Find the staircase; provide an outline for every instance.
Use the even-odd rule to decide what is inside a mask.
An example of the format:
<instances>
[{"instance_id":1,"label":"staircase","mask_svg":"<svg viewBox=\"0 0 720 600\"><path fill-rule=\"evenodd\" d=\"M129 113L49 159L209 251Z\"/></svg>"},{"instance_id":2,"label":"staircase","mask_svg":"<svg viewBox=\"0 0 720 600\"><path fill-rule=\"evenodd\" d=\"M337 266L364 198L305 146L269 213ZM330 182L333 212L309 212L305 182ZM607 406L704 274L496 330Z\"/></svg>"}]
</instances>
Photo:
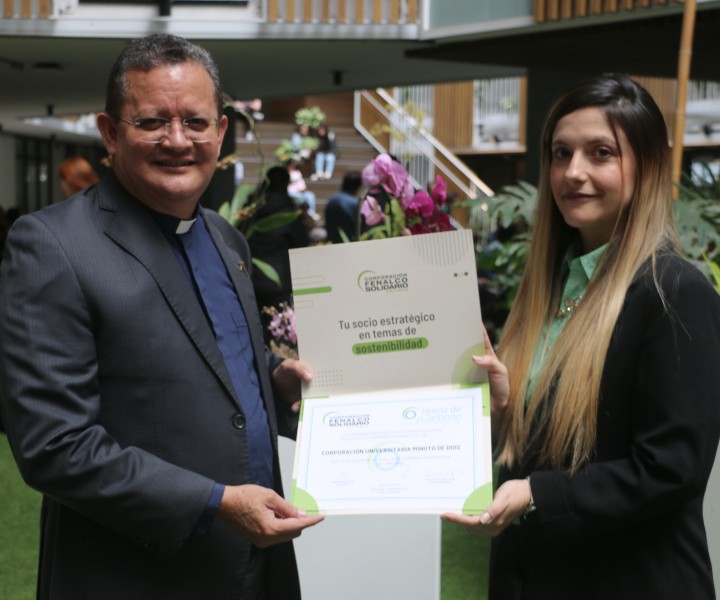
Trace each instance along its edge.
<instances>
[{"instance_id":1,"label":"staircase","mask_svg":"<svg viewBox=\"0 0 720 600\"><path fill-rule=\"evenodd\" d=\"M310 176L314 171L314 161L302 167L302 171L308 187L317 197L317 212L324 218L325 207L329 198L339 190L345 173L352 170L361 171L377 154L371 145L351 126L340 126L336 127L330 126L336 136L337 146L337 160L331 180L311 181ZM289 140L296 126L290 122L276 122L266 120L255 122L257 138L247 139L241 124L236 135L236 149L244 168L244 182L259 181L260 171L263 166L266 168L277 163L278 159L274 156L274 152L284 140Z\"/></svg>"}]
</instances>

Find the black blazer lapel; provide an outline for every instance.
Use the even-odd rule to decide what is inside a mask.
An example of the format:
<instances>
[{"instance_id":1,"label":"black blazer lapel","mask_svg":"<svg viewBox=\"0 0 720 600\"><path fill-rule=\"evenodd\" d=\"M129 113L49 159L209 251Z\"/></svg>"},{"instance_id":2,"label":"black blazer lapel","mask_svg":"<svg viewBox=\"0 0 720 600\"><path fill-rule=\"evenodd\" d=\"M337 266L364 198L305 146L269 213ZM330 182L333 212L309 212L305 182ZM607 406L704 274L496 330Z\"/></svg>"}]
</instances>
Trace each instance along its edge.
<instances>
[{"instance_id":1,"label":"black blazer lapel","mask_svg":"<svg viewBox=\"0 0 720 600\"><path fill-rule=\"evenodd\" d=\"M215 374L220 379L235 403L239 406L230 377L210 326L194 290L187 280L170 246L147 209L121 187L113 175L106 178L97 188L98 197L105 234L137 259L140 264L152 275L171 309L176 315L179 322ZM149 303L148 310L153 311L154 307Z\"/></svg>"}]
</instances>

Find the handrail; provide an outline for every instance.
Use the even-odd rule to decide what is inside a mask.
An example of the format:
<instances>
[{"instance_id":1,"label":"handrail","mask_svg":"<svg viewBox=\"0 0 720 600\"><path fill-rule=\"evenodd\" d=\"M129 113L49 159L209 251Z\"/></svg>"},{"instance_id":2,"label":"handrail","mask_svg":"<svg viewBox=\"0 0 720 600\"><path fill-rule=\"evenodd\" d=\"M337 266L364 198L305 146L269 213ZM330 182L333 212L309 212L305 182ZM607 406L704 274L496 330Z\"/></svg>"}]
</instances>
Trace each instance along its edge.
<instances>
[{"instance_id":1,"label":"handrail","mask_svg":"<svg viewBox=\"0 0 720 600\"><path fill-rule=\"evenodd\" d=\"M450 181L464 194L469 198L475 198L479 190L486 196L494 196L494 191L434 136L418 123L413 126L400 129L400 133L428 160ZM386 108L366 91L364 90L355 93L355 125L358 130L378 152L389 152L362 123L360 116L360 103L361 99L366 101L386 120L396 126L391 114ZM379 88L374 91L395 113L412 119L400 105L384 90ZM433 148L434 152L430 153L426 152L423 147L428 144ZM460 173L465 180L469 181L470 187L455 174ZM440 155L452 168L442 161L438 160L436 154Z\"/></svg>"}]
</instances>

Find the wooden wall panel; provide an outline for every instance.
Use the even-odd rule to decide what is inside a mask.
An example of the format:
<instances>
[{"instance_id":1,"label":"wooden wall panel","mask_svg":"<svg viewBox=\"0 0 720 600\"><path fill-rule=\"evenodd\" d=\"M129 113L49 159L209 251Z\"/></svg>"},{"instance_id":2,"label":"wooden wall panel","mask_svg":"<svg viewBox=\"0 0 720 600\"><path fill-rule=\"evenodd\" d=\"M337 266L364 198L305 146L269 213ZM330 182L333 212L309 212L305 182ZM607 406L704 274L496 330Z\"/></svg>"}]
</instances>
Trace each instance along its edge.
<instances>
[{"instance_id":1,"label":"wooden wall panel","mask_svg":"<svg viewBox=\"0 0 720 600\"><path fill-rule=\"evenodd\" d=\"M381 112L367 102L362 102L360 109L360 121L364 128L370 131L375 125L379 124L386 123L386 119ZM375 136L378 142L386 148L390 148L390 132L376 133ZM376 102L382 106L384 102L375 91L369 92L374 98Z\"/></svg>"},{"instance_id":2,"label":"wooden wall panel","mask_svg":"<svg viewBox=\"0 0 720 600\"><path fill-rule=\"evenodd\" d=\"M382 23L383 19L383 0L374 0L373 13L372 22L376 24Z\"/></svg>"},{"instance_id":3,"label":"wooden wall panel","mask_svg":"<svg viewBox=\"0 0 720 600\"><path fill-rule=\"evenodd\" d=\"M342 93L314 96L307 96L305 99L305 105L309 107L314 106L319 106L326 115L326 121L331 127L342 126L353 126L353 118L354 92L342 92Z\"/></svg>"},{"instance_id":4,"label":"wooden wall panel","mask_svg":"<svg viewBox=\"0 0 720 600\"><path fill-rule=\"evenodd\" d=\"M441 142L450 148L467 148L471 146L473 137L472 133L474 93L473 82L464 82L435 85L434 98L434 135Z\"/></svg>"},{"instance_id":5,"label":"wooden wall panel","mask_svg":"<svg viewBox=\"0 0 720 600\"><path fill-rule=\"evenodd\" d=\"M669 4L682 4L683 0L535 0L534 5L535 21L541 22L580 17L593 16L615 13L621 10L631 10L647 8L654 6L665 6Z\"/></svg>"},{"instance_id":6,"label":"wooden wall panel","mask_svg":"<svg viewBox=\"0 0 720 600\"><path fill-rule=\"evenodd\" d=\"M557 0L553 0L548 2L546 10L547 12L547 19L553 21L558 20L560 15L560 9L559 4Z\"/></svg>"},{"instance_id":7,"label":"wooden wall panel","mask_svg":"<svg viewBox=\"0 0 720 600\"><path fill-rule=\"evenodd\" d=\"M675 107L676 81L673 79L649 77L637 76L632 76L633 79L645 87L655 100L663 114L669 132L673 131L675 116Z\"/></svg>"},{"instance_id":8,"label":"wooden wall panel","mask_svg":"<svg viewBox=\"0 0 720 600\"><path fill-rule=\"evenodd\" d=\"M365 23L365 15L364 6L365 0L355 0L355 23L360 24Z\"/></svg>"},{"instance_id":9,"label":"wooden wall panel","mask_svg":"<svg viewBox=\"0 0 720 600\"><path fill-rule=\"evenodd\" d=\"M390 12L388 20L391 23L395 24L400 23L401 17L401 0L390 0Z\"/></svg>"},{"instance_id":10,"label":"wooden wall panel","mask_svg":"<svg viewBox=\"0 0 720 600\"><path fill-rule=\"evenodd\" d=\"M317 106L321 108L326 115L326 121L332 127L353 125L353 92L343 92L337 94L304 96L274 99L264 102L263 110L269 119L276 121L285 121L289 123L294 123L294 113L301 108ZM291 129L288 134L290 137Z\"/></svg>"},{"instance_id":11,"label":"wooden wall panel","mask_svg":"<svg viewBox=\"0 0 720 600\"><path fill-rule=\"evenodd\" d=\"M407 0L407 23L416 23L419 17L418 4L418 0Z\"/></svg>"}]
</instances>

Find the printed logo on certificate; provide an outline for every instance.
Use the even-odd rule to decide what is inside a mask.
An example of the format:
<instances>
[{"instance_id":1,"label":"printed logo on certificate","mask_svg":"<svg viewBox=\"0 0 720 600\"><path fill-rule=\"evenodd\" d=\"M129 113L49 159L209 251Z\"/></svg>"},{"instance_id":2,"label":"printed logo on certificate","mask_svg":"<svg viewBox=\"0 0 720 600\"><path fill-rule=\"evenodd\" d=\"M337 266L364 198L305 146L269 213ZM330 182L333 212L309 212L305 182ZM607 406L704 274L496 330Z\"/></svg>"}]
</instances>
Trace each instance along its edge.
<instances>
[{"instance_id":1,"label":"printed logo on certificate","mask_svg":"<svg viewBox=\"0 0 720 600\"><path fill-rule=\"evenodd\" d=\"M295 456L291 502L311 514L414 513L481 513L492 501L492 470L490 428L490 400L484 372L475 367L470 357L484 352L483 336L472 233L459 231L306 248L290 251L299 356L313 368L314 379L304 390Z\"/></svg>"}]
</instances>

